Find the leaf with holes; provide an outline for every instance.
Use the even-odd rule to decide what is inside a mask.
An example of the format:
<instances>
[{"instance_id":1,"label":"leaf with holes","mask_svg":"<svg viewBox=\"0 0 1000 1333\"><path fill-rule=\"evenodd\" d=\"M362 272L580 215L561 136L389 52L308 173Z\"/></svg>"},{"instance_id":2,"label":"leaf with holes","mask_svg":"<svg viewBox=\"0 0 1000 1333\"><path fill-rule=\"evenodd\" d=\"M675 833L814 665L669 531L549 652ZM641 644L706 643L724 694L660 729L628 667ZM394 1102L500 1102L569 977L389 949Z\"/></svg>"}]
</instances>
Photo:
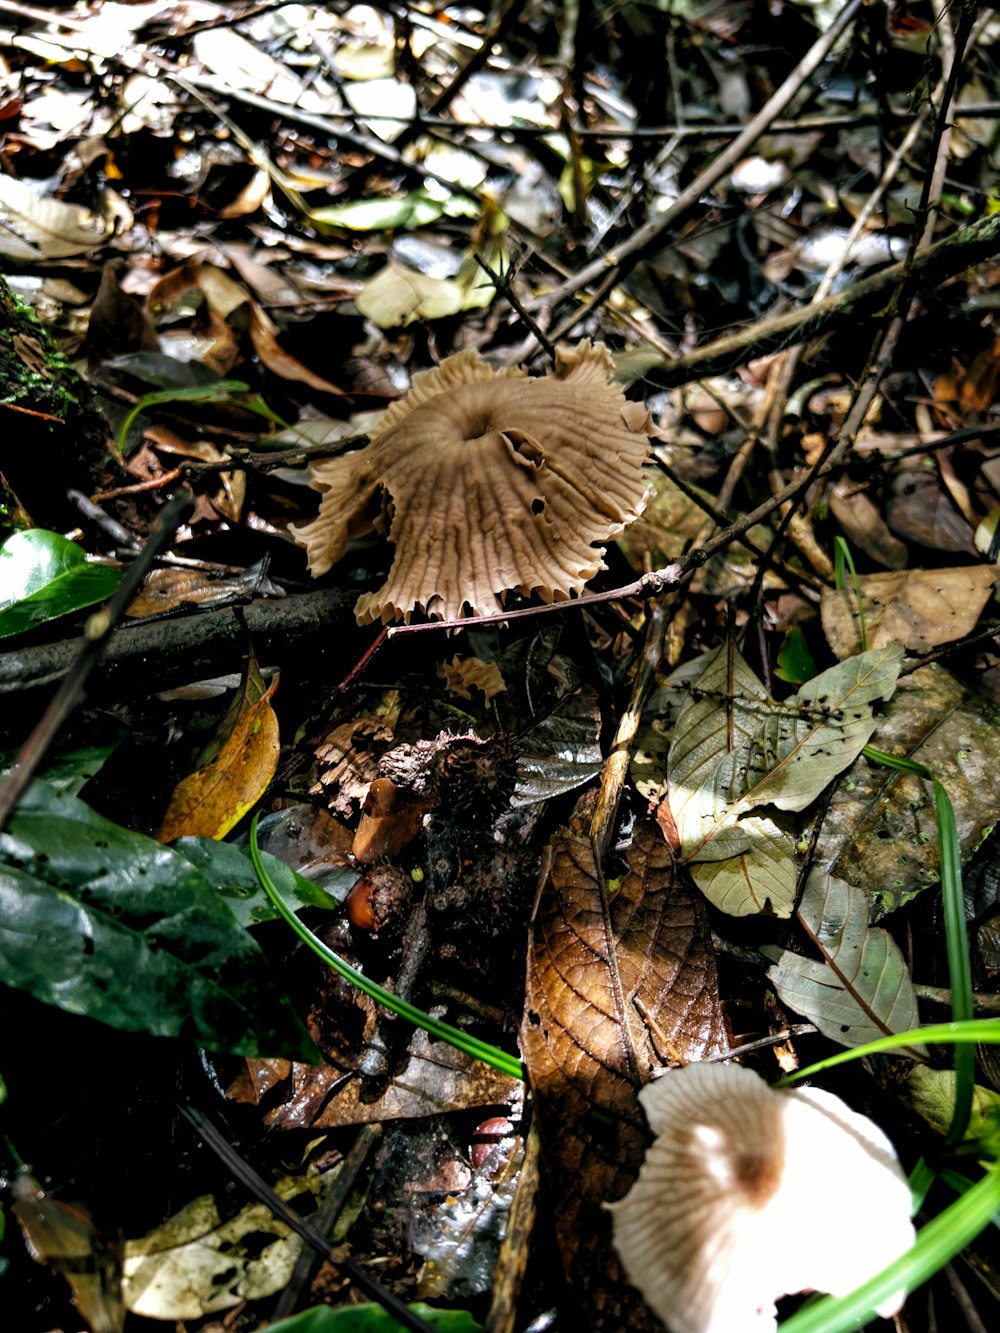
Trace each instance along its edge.
<instances>
[{"instance_id":1,"label":"leaf with holes","mask_svg":"<svg viewBox=\"0 0 1000 1333\"><path fill-rule=\"evenodd\" d=\"M793 698L781 704L773 702L736 650L721 649L713 655L694 688L693 697L678 717L669 763L670 806L679 831L683 855L690 861L720 860L748 851L752 838L739 819L751 810L769 804L786 811L799 811L815 800L826 785L857 758L876 726L871 704L892 696L904 651L896 644L842 662L805 684Z\"/></svg>"},{"instance_id":2,"label":"leaf with holes","mask_svg":"<svg viewBox=\"0 0 1000 1333\"><path fill-rule=\"evenodd\" d=\"M763 951L776 962L767 972L783 1003L815 1024L824 1035L846 1046L856 1046L894 1032L908 1031L919 1026L919 1012L912 982L898 946L885 929L869 927L867 895L860 889L819 870L811 871L798 910L799 921L823 957L819 960L766 947Z\"/></svg>"}]
</instances>

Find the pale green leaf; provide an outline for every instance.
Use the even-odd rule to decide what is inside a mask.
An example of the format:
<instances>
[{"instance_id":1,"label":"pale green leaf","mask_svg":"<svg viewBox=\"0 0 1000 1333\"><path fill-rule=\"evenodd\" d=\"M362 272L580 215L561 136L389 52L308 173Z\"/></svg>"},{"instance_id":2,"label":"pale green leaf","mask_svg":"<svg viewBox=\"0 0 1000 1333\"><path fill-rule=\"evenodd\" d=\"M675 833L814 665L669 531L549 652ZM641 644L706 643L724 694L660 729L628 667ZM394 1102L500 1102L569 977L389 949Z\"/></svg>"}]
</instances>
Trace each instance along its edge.
<instances>
[{"instance_id":1,"label":"pale green leaf","mask_svg":"<svg viewBox=\"0 0 1000 1333\"><path fill-rule=\"evenodd\" d=\"M780 809L799 811L812 802L829 782L853 763L872 735L876 725L870 704L892 697L903 658L903 647L895 643L840 662L803 685L786 709L766 717L759 735L755 738L747 778L748 789L743 805L775 804Z\"/></svg>"},{"instance_id":2,"label":"pale green leaf","mask_svg":"<svg viewBox=\"0 0 1000 1333\"><path fill-rule=\"evenodd\" d=\"M747 851L721 860L696 862L689 866L694 881L705 896L722 911L735 916L764 913L784 918L790 915L794 904L798 870L791 837L765 816L750 815L739 822L738 830L748 841Z\"/></svg>"},{"instance_id":3,"label":"pale green leaf","mask_svg":"<svg viewBox=\"0 0 1000 1333\"><path fill-rule=\"evenodd\" d=\"M829 783L856 759L876 727L871 704L892 695L902 658L902 648L896 644L849 659L808 682L794 698L780 705L771 700L737 651L723 647L712 656L678 717L669 763L670 807L679 832L683 854L689 860L719 860L747 851L749 842L740 817L758 806L772 805L785 810L800 810L812 802Z\"/></svg>"},{"instance_id":4,"label":"pale green leaf","mask_svg":"<svg viewBox=\"0 0 1000 1333\"><path fill-rule=\"evenodd\" d=\"M799 920L823 957L819 960L790 952L765 951L777 961L767 972L783 1003L815 1024L824 1035L846 1046L859 1045L882 1036L915 1028L919 1023L918 1006L912 983L899 947L884 929L870 927L868 897L862 890L819 870L811 871L798 909Z\"/></svg>"},{"instance_id":5,"label":"pale green leaf","mask_svg":"<svg viewBox=\"0 0 1000 1333\"><path fill-rule=\"evenodd\" d=\"M710 656L677 719L669 756L669 799L683 854L701 859L722 859L746 851L750 837L731 821L722 828L727 813L742 793L735 786L736 756L747 748L761 727L761 711L772 705L768 695L739 652L724 645Z\"/></svg>"}]
</instances>

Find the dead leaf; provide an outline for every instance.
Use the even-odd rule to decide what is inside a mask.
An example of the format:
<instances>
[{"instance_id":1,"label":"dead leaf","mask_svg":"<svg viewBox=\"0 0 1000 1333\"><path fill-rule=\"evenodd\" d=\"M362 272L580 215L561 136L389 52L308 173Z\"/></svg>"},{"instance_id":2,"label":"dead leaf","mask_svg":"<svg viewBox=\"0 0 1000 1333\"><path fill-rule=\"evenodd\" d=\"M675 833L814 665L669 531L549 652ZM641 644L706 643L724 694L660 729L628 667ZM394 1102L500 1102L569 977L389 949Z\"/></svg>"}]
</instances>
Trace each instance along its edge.
<instances>
[{"instance_id":1,"label":"dead leaf","mask_svg":"<svg viewBox=\"0 0 1000 1333\"><path fill-rule=\"evenodd\" d=\"M12 1211L20 1226L28 1252L37 1263L46 1265L65 1277L71 1288L73 1303L93 1333L121 1333L124 1321L118 1256L101 1238L90 1216L82 1209L59 1201L42 1188L23 1168L17 1172L11 1187L13 1198Z\"/></svg>"},{"instance_id":2,"label":"dead leaf","mask_svg":"<svg viewBox=\"0 0 1000 1333\"><path fill-rule=\"evenodd\" d=\"M625 1280L610 1245L609 1217L600 1204L621 1197L631 1184L642 1160L646 1138L636 1092L668 1055L697 1061L728 1046L705 915L701 902L676 881L669 853L653 825L641 826L629 857L631 869L609 909L604 902L589 841L561 832L553 839L551 872L539 899L530 944L521 1043L541 1132L558 1242L570 1287L586 1309L588 1326L609 1329L652 1329L657 1327Z\"/></svg>"},{"instance_id":3,"label":"dead leaf","mask_svg":"<svg viewBox=\"0 0 1000 1333\"><path fill-rule=\"evenodd\" d=\"M820 827L814 854L815 866L867 889L875 918L899 907L922 889L938 884L940 877L939 841L932 792L923 780L861 759L834 787ZM926 765L946 788L954 806L962 858L969 856L1000 809L1000 772L996 764L996 707L987 700L967 690L945 668L932 663L899 681L890 716L873 738L876 746Z\"/></svg>"},{"instance_id":4,"label":"dead leaf","mask_svg":"<svg viewBox=\"0 0 1000 1333\"><path fill-rule=\"evenodd\" d=\"M0 174L0 254L12 259L25 261L62 258L85 254L104 243L110 230L106 220L80 206L64 203L42 193L26 183Z\"/></svg>"},{"instance_id":5,"label":"dead leaf","mask_svg":"<svg viewBox=\"0 0 1000 1333\"><path fill-rule=\"evenodd\" d=\"M257 671L256 662L247 665L242 685L237 694L238 710L219 752L176 786L157 838L165 843L187 836L221 838L234 827L257 802L274 776L280 750L277 719L269 701L278 684L277 677L263 693L258 672L256 687L251 680Z\"/></svg>"},{"instance_id":6,"label":"dead leaf","mask_svg":"<svg viewBox=\"0 0 1000 1333\"><path fill-rule=\"evenodd\" d=\"M860 576L861 609L853 584L841 590L824 588L821 604L823 630L835 655L842 660L861 651L860 618L864 621L869 648L878 648L895 643L920 654L972 632L1000 577L1000 571L986 564L931 570L918 569Z\"/></svg>"}]
</instances>

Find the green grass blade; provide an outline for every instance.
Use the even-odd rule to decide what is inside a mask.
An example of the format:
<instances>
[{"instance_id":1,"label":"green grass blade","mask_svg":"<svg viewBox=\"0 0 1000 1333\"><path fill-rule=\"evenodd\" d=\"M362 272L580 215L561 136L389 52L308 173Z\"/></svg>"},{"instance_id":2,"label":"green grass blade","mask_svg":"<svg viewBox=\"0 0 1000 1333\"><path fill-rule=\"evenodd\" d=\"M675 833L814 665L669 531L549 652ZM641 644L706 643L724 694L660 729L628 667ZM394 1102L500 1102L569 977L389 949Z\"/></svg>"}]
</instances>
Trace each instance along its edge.
<instances>
[{"instance_id":1,"label":"green grass blade","mask_svg":"<svg viewBox=\"0 0 1000 1333\"><path fill-rule=\"evenodd\" d=\"M956 1023L974 1018L973 990L961 871L961 858L954 810L946 790L930 770L916 761L896 757L871 747L865 747L864 754L870 760L919 777L932 783L939 831L941 881L947 956L952 1002L952 1018ZM961 1140L968 1125L972 1107L975 1069L975 1050L963 1045L956 1048L954 1062L956 1080L954 1109L946 1141L951 1145Z\"/></svg>"},{"instance_id":2,"label":"green grass blade","mask_svg":"<svg viewBox=\"0 0 1000 1333\"><path fill-rule=\"evenodd\" d=\"M870 1055L895 1051L921 1043L953 1044L959 1047L978 1044L1000 1044L1000 1019L974 1019L965 1021L929 1025L902 1033L890 1034L849 1050L841 1051L777 1081L774 1086L779 1087L790 1086L841 1064Z\"/></svg>"},{"instance_id":3,"label":"green grass blade","mask_svg":"<svg viewBox=\"0 0 1000 1333\"><path fill-rule=\"evenodd\" d=\"M341 976L355 985L366 995L407 1021L470 1056L517 1080L524 1080L524 1068L517 1057L435 1018L374 982L334 953L305 926L283 900L267 874L261 858L257 838L257 824L259 816L255 816L251 825L249 839L252 863L262 886L278 912L305 944Z\"/></svg>"}]
</instances>

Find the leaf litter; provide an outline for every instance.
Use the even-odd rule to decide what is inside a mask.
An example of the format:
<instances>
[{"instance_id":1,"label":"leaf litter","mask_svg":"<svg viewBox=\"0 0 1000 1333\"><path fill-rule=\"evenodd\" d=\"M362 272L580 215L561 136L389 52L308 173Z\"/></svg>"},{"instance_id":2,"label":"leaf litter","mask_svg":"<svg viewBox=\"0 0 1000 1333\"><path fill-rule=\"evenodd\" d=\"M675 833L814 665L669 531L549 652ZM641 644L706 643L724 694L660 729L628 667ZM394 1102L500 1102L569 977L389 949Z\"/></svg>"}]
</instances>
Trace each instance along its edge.
<instances>
[{"instance_id":1,"label":"leaf litter","mask_svg":"<svg viewBox=\"0 0 1000 1333\"><path fill-rule=\"evenodd\" d=\"M939 895L942 857L928 784L865 759L865 745L924 764L950 793L969 881L976 1003L995 1012L995 812L997 475L993 72L1000 28L991 9L793 4L668 11L508 5L496 13L310 5L228 9L202 0L173 7L109 4L0 14L6 74L0 236L10 291L11 350L22 381L3 406L20 433L3 466L5 537L24 514L69 571L108 575L96 593L51 584L42 551L7 611L4 733L12 764L46 702L18 682L60 679L94 610L148 539L165 497L189 485L196 501L106 648L104 672L145 621L176 665L221 605L242 639L201 649L181 692L160 689L156 655L128 659L135 683L63 719L57 780L80 754L69 795L36 783L1 837L0 959L14 1038L4 1064L6 1139L68 1195L91 1203L103 1229L160 1248L167 1216L207 1192L201 1157L152 1111L144 1145L148 1206L114 1191L107 1144L121 1157L131 1099L53 1092L37 1053L64 1021L98 1034L108 1086L142 1049L147 1081L173 1070L185 1098L212 1107L262 1172L323 1179L339 1267L267 1266L263 1236L240 1238L239 1201L211 1178L226 1263L161 1316L208 1328L224 1309L233 1329L318 1327L351 1314L350 1256L376 1268L389 1295L495 1331L550 1318L607 1329L659 1326L621 1270L603 1204L628 1193L649 1143L639 1092L661 1069L739 1056L768 1080L837 1048L938 1018L950 992ZM302 954L276 922L241 843L252 810L268 811L269 874L328 946L410 1002L524 1058L527 1087L406 1026ZM836 1089L879 1121L908 1165L927 1148L908 1115L914 1104L938 1136L927 1160L953 1173L946 1137L956 1090L945 1047L914 1048ZM994 1319L995 1262L973 1241L968 1260L988 1283L967 1288L964 1263L909 1298L907 1318ZM335 590L335 626L261 650L242 610L313 604ZM327 571L316 591L293 533L317 522L309 478L345 478ZM56 1327L70 1289L19 1253L8 1227L11 1273ZM455 364L512 391L510 402L463 418ZM419 451L399 434L430 378L445 387ZM616 414L587 445L578 426L597 378ZM909 258L898 344L882 312ZM481 1126L504 1125L493 1166L481 1166ZM855 570L837 584L836 538L847 537ZM476 624L422 633L426 613ZM72 427L83 405L102 423L95 435ZM976 1107L997 1071L983 1054ZM988 1109L974 1123L988 1161Z\"/></svg>"}]
</instances>

